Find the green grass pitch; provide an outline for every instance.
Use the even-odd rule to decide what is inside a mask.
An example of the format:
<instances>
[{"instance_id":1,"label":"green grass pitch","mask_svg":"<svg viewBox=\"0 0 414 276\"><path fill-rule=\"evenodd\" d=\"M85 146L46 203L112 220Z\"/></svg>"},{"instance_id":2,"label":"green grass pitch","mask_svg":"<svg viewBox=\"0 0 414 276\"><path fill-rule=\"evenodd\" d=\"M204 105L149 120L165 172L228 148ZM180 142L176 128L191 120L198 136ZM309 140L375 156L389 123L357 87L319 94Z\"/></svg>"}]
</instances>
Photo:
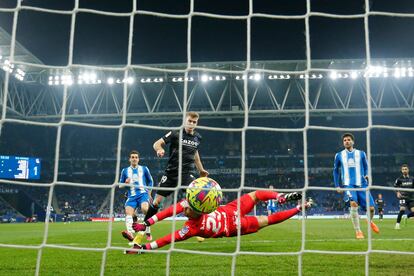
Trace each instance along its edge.
<instances>
[{"instance_id":1,"label":"green grass pitch","mask_svg":"<svg viewBox=\"0 0 414 276\"><path fill-rule=\"evenodd\" d=\"M236 251L236 238L207 239L200 244L193 238L176 244L174 248L210 252L214 255L206 255L172 252L170 260L170 275L231 275L232 257L215 255L214 252L230 253ZM368 247L367 239L356 241L350 220L307 220L305 249L314 250L353 251L364 252ZM43 248L40 275L99 275L102 261L102 252L49 248ZM301 247L301 221L292 220L260 230L260 232L242 237L240 250L250 252L298 252ZM70 224L56 223L50 224L47 244L94 248L104 248L107 243L108 223L79 222ZM105 270L105 275L165 275L166 270L167 254L162 252L139 255L124 255L121 249L110 249L107 255ZM302 255L303 266L302 275L365 275L365 255L341 255L306 253ZM298 275L298 255L269 256L239 255L236 259L236 275ZM395 219L377 222L381 230L381 235L373 234L372 248L378 250L386 250L414 252L414 220L400 230L393 230ZM20 249L0 247L0 275L34 275L38 249ZM403 255L375 253L369 255L370 275L411 275L414 270L414 255ZM0 244L39 245L43 239L44 223L34 224L0 224ZM112 246L128 248L127 242L120 236L120 231L124 229L124 223L113 223ZM152 227L153 237L160 237L171 231L171 222L162 222ZM367 236L367 224L361 220L364 232ZM181 226L183 222L177 222L177 226Z\"/></svg>"}]
</instances>

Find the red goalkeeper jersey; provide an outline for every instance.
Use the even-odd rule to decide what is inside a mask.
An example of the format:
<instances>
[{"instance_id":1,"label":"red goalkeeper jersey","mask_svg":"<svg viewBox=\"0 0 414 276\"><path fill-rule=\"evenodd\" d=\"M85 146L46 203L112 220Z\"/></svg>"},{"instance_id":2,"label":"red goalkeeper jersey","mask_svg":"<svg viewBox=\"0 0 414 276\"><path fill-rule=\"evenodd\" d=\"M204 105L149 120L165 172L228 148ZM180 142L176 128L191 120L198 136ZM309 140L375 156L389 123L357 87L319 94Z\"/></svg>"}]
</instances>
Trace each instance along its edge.
<instances>
[{"instance_id":1,"label":"red goalkeeper jersey","mask_svg":"<svg viewBox=\"0 0 414 276\"><path fill-rule=\"evenodd\" d=\"M246 234L256 232L258 229L257 217L246 217L243 208L241 208L241 216L238 216L237 209L237 200L236 200L226 205L218 208L216 211L209 214L202 214L199 218L195 219L191 218L186 222L182 228L174 233L174 237L175 241L182 241L194 236L198 236L208 238L214 238L236 236L237 234L237 219L240 218L241 230L241 234ZM152 217L153 221L151 224L169 217L173 216L174 208L176 208L176 214L182 213L185 207L189 206L187 200L183 200L178 203L160 212ZM172 233L147 245L145 249L153 249L161 247L171 243L172 239ZM243 201L246 200L253 201L248 197L240 197L241 204L239 205L243 206Z\"/></svg>"}]
</instances>

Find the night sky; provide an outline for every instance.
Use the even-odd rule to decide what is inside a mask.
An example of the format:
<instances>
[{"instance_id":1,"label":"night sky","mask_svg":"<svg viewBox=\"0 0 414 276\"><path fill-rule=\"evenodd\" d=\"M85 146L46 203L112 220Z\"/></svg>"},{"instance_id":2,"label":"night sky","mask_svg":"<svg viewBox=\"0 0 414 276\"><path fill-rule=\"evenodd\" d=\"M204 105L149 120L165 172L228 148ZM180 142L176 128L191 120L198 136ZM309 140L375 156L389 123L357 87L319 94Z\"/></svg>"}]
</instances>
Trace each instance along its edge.
<instances>
[{"instance_id":1,"label":"night sky","mask_svg":"<svg viewBox=\"0 0 414 276\"><path fill-rule=\"evenodd\" d=\"M129 27L129 17L115 17L81 12L77 14L73 62L79 64L104 65L126 65ZM143 15L135 15L132 64L171 63L186 62L187 26L187 19L174 19ZM233 61L246 60L247 20L228 20L194 16L192 20L191 47L193 62ZM67 65L71 16L25 10L21 10L18 17L17 40L47 65ZM251 60L285 60L306 59L305 20L301 19L284 20L254 17L251 22ZM310 21L312 59L365 58L364 19L335 19L316 16L311 16ZM369 22L371 53L372 58L401 58L414 56L414 18L405 18L378 16L370 16ZM228 15L247 15L249 10L249 0L194 0L194 11ZM254 0L254 12L278 15L303 15L306 11L306 0ZM365 12L365 0L311 0L311 11L341 14L360 14ZM190 0L137 0L137 9L173 14L188 14L190 7ZM80 8L84 8L115 12L130 12L132 8L132 0L79 0ZM371 11L378 11L414 13L414 0L376 0L371 2ZM74 0L24 0L23 5L62 10L72 10L74 5ZM0 26L11 32L13 12L0 12ZM13 8L16 4L16 0L0 0L0 8Z\"/></svg>"}]
</instances>

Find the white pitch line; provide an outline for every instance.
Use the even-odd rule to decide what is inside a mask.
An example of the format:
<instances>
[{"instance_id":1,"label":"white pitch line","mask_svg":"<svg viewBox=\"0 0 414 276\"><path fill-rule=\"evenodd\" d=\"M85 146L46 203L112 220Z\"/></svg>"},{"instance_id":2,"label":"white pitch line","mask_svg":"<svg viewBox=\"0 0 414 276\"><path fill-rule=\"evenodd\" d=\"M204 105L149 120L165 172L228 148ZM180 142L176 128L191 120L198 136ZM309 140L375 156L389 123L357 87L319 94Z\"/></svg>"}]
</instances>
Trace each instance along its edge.
<instances>
[{"instance_id":1,"label":"white pitch line","mask_svg":"<svg viewBox=\"0 0 414 276\"><path fill-rule=\"evenodd\" d=\"M354 238L350 238L346 239L307 239L306 242L330 242L334 241L353 242L362 242L365 240L358 240ZM292 242L292 240L282 239L276 240L260 240L246 241L242 241L242 244L255 243L273 243L288 242ZM76 243L54 244L55 245L78 246L84 246L89 247L92 245L102 245L102 247L106 247L106 242L102 242L100 243L90 243L86 244L82 243ZM388 239L384 238L377 238L372 241L414 241L414 238L392 238ZM232 243L236 242L231 240L215 239L209 239L203 242L204 243L220 244L227 243ZM113 242L112 245L126 245L127 247L127 242ZM185 243L197 244L201 242L195 241L186 241Z\"/></svg>"}]
</instances>

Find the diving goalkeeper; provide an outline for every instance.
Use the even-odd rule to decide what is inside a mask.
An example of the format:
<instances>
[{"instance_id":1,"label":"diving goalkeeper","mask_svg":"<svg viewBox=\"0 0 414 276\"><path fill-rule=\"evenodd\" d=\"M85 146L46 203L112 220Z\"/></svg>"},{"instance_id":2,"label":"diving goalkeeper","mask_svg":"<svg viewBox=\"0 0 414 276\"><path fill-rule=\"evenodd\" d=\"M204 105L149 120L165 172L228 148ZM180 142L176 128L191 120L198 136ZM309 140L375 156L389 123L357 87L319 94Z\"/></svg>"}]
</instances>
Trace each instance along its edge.
<instances>
[{"instance_id":1,"label":"diving goalkeeper","mask_svg":"<svg viewBox=\"0 0 414 276\"><path fill-rule=\"evenodd\" d=\"M218 207L215 211L208 214L195 211L190 201L185 199L153 216L142 223L134 223L133 227L135 231L143 231L146 227L173 215L175 210L176 215L182 213L189 219L181 229L172 234L171 233L150 243L142 245L136 243L131 250L125 250L125 254L139 254L149 250L160 248L171 243L173 235L176 242L182 241L194 236L200 236L206 238L216 238L237 236L238 220L241 227L241 235L245 235L253 233L264 227L282 222L292 217L301 211L301 205L288 210L275 213L268 216L246 216L259 201L265 201L275 199L281 204L291 201L296 201L301 199L302 195L298 193L292 193L284 194L266 190L260 190L240 196L240 215L238 215L237 208L237 199L224 206ZM312 200L305 202L305 208L311 207Z\"/></svg>"}]
</instances>

